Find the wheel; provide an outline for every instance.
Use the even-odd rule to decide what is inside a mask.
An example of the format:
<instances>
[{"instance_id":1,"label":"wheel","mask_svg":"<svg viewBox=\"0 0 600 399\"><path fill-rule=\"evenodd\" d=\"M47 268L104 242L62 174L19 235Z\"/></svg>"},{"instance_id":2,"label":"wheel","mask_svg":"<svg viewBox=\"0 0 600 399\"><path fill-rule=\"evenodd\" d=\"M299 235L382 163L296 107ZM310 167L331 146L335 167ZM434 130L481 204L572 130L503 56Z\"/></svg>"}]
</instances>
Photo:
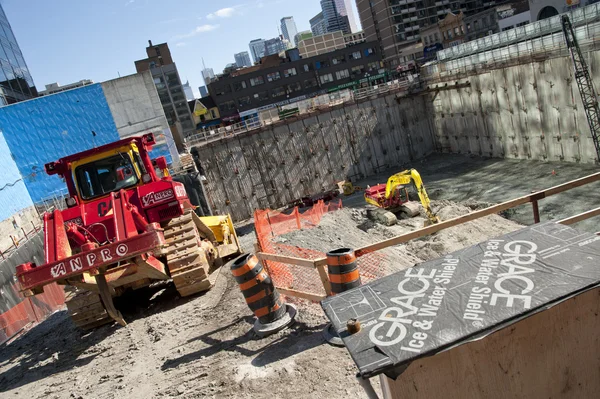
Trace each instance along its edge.
<instances>
[{"instance_id":1,"label":"wheel","mask_svg":"<svg viewBox=\"0 0 600 399\"><path fill-rule=\"evenodd\" d=\"M212 288L213 283L209 278L210 268L217 254L211 243L202 240L192 217L192 210L188 210L185 214L168 222L164 229L164 235L168 245L166 255L169 272L177 290L181 296L189 296Z\"/></svg>"},{"instance_id":2,"label":"wheel","mask_svg":"<svg viewBox=\"0 0 600 399\"><path fill-rule=\"evenodd\" d=\"M92 329L111 322L114 320L108 315L99 295L90 291L82 290L78 290L68 293L65 301L68 313L75 325L80 328L86 330Z\"/></svg>"}]
</instances>

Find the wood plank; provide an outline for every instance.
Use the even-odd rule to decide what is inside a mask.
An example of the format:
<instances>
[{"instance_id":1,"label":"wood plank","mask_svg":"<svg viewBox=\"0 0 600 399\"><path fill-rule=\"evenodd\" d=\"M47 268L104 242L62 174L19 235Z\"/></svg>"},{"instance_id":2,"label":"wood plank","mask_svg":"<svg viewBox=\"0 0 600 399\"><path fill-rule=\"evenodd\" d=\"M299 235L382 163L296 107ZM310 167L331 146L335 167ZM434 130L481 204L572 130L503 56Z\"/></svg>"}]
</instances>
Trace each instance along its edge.
<instances>
[{"instance_id":1,"label":"wood plank","mask_svg":"<svg viewBox=\"0 0 600 399\"><path fill-rule=\"evenodd\" d=\"M326 296L299 291L291 289L284 288L278 287L274 287L282 294L288 296L299 297L297 298L305 299L316 302L319 302L326 298Z\"/></svg>"},{"instance_id":2,"label":"wood plank","mask_svg":"<svg viewBox=\"0 0 600 399\"><path fill-rule=\"evenodd\" d=\"M331 296L332 294L331 286L326 268L326 266L322 265L320 265L316 267L318 271L324 288L327 295L327 296Z\"/></svg>"},{"instance_id":3,"label":"wood plank","mask_svg":"<svg viewBox=\"0 0 600 399\"><path fill-rule=\"evenodd\" d=\"M385 383L391 390L390 399L412 399L439 398L452 399L475 398L600 398L600 355L600 341L597 337L597 332L600 327L600 317L595 316L600 312L600 289L595 288L567 300L480 339L466 343L431 356L415 360L395 381L385 377Z\"/></svg>"},{"instance_id":4,"label":"wood plank","mask_svg":"<svg viewBox=\"0 0 600 399\"><path fill-rule=\"evenodd\" d=\"M593 209L564 219L557 222L558 223L566 225L570 225L589 218L600 215L600 207Z\"/></svg>"},{"instance_id":5,"label":"wood plank","mask_svg":"<svg viewBox=\"0 0 600 399\"><path fill-rule=\"evenodd\" d=\"M260 252L256 254L260 260L267 260L296 265L311 268L316 268L313 260L301 258L285 256L283 255L270 254L268 253Z\"/></svg>"}]
</instances>

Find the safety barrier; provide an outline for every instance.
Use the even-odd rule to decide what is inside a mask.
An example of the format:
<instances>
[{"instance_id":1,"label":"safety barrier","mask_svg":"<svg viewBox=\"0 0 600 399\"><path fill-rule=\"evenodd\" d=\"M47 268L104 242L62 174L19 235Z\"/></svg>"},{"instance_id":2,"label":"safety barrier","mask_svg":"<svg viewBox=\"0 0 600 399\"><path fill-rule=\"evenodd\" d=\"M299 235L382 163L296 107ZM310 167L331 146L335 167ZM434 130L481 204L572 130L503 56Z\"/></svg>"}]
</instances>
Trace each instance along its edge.
<instances>
[{"instance_id":1,"label":"safety barrier","mask_svg":"<svg viewBox=\"0 0 600 399\"><path fill-rule=\"evenodd\" d=\"M258 244L262 253L258 255L271 277L276 287L281 294L297 297L314 301L319 301L333 293L330 281L324 252L286 244L277 238L282 235L302 229L310 229L318 226L324 215L342 208L342 200L326 204L320 200L311 208L301 213L297 207L286 213L269 210L256 210L255 215L255 228ZM385 269L386 257L383 253L371 253L359 259L358 269L362 283L381 277L387 274Z\"/></svg>"},{"instance_id":2,"label":"safety barrier","mask_svg":"<svg viewBox=\"0 0 600 399\"><path fill-rule=\"evenodd\" d=\"M17 284L14 278L15 269L17 265L37 259L41 261L44 257L43 252L43 233L39 232L34 236L30 236L29 240L20 244L7 259L0 262L0 343L7 341L29 324L40 322L57 310L63 308L65 297L63 288L55 284L44 286L44 293L31 297L25 298L19 293Z\"/></svg>"}]
</instances>

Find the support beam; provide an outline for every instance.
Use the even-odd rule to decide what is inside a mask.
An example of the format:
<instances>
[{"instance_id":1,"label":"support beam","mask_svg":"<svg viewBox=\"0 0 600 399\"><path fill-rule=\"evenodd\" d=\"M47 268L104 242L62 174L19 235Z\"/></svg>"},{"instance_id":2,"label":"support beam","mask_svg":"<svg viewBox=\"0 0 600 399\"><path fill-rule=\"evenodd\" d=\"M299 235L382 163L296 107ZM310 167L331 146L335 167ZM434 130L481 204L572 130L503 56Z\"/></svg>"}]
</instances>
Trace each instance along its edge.
<instances>
[{"instance_id":1,"label":"support beam","mask_svg":"<svg viewBox=\"0 0 600 399\"><path fill-rule=\"evenodd\" d=\"M313 260L301 258L285 256L283 255L270 254L268 253L260 252L256 254L260 260L268 260L277 262L291 264L311 268L315 268L315 263Z\"/></svg>"},{"instance_id":2,"label":"support beam","mask_svg":"<svg viewBox=\"0 0 600 399\"><path fill-rule=\"evenodd\" d=\"M284 288L279 287L275 287L280 293L284 295L296 297L316 302L319 302L326 298L326 296L318 295L310 293Z\"/></svg>"}]
</instances>

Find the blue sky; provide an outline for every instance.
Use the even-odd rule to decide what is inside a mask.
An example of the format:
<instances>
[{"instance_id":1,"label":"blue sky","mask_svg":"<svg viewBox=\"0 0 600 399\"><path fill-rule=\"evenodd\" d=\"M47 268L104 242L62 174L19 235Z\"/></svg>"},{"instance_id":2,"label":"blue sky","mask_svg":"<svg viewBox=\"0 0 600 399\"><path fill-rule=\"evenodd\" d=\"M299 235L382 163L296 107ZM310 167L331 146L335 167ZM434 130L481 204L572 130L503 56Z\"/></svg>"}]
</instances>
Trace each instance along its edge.
<instances>
[{"instance_id":1,"label":"blue sky","mask_svg":"<svg viewBox=\"0 0 600 399\"><path fill-rule=\"evenodd\" d=\"M45 85L54 81L65 85L85 78L100 82L135 73L134 61L146 57L145 51L149 38L155 43L168 42L183 81L189 80L197 96L198 86L203 84L201 74L202 60L217 73L227 64L234 61L233 53L248 51L248 41L257 38L271 38L277 36L280 17L293 16L299 31L310 29L309 20L320 11L320 0L250 0L228 1L188 0L1 0L38 90L43 90Z\"/></svg>"}]
</instances>

